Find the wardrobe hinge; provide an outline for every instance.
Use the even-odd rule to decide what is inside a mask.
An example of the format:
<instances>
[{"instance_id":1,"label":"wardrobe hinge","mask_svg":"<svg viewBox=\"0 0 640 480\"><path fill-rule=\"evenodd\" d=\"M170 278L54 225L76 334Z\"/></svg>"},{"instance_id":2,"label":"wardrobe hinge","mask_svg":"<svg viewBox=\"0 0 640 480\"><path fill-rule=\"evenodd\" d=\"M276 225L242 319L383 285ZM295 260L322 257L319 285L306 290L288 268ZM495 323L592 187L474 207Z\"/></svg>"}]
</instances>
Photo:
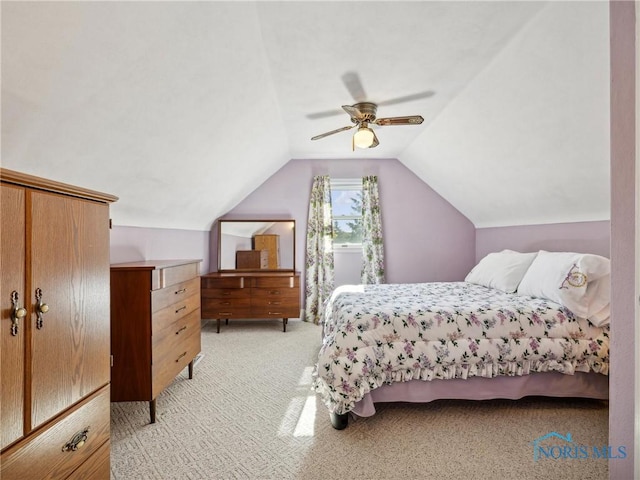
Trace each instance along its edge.
<instances>
[{"instance_id":1,"label":"wardrobe hinge","mask_svg":"<svg viewBox=\"0 0 640 480\"><path fill-rule=\"evenodd\" d=\"M114 363L114 359L113 355L110 355L110 366L113 367Z\"/></svg>"},{"instance_id":2,"label":"wardrobe hinge","mask_svg":"<svg viewBox=\"0 0 640 480\"><path fill-rule=\"evenodd\" d=\"M112 220L110 217L109 222L109 229L112 229Z\"/></svg>"}]
</instances>

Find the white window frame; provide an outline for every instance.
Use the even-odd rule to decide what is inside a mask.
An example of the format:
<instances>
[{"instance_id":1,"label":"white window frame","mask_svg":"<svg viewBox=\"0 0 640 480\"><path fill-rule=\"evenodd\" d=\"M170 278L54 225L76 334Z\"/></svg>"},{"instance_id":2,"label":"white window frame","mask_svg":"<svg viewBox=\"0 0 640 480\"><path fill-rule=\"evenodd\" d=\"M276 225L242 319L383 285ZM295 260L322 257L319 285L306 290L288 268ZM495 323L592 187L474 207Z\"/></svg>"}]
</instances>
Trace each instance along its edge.
<instances>
[{"instance_id":1,"label":"white window frame","mask_svg":"<svg viewBox=\"0 0 640 480\"><path fill-rule=\"evenodd\" d=\"M354 190L362 190L363 187L362 182L362 178L331 178L330 183L332 195L334 191L345 190L353 191ZM362 252L362 243L333 243L334 252ZM362 219L362 215L345 215L335 216L332 208L332 226L335 219L336 220L353 220Z\"/></svg>"}]
</instances>

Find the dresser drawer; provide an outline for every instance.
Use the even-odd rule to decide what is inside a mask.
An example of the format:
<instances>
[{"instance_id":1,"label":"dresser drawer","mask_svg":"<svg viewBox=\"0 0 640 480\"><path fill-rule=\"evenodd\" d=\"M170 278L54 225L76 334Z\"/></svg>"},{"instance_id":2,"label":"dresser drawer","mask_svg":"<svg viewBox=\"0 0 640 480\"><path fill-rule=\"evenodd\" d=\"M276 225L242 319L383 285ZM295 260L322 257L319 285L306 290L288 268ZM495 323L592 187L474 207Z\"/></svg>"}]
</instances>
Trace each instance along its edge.
<instances>
[{"instance_id":1,"label":"dresser drawer","mask_svg":"<svg viewBox=\"0 0 640 480\"><path fill-rule=\"evenodd\" d=\"M299 287L299 276L274 276L272 277L257 277L253 278L253 287L260 288L291 288L291 289Z\"/></svg>"},{"instance_id":2,"label":"dresser drawer","mask_svg":"<svg viewBox=\"0 0 640 480\"><path fill-rule=\"evenodd\" d=\"M300 309L291 305L257 305L252 307L251 313L253 318L298 318L300 315Z\"/></svg>"},{"instance_id":3,"label":"dresser drawer","mask_svg":"<svg viewBox=\"0 0 640 480\"><path fill-rule=\"evenodd\" d=\"M197 277L190 280L173 285L159 290L155 290L151 292L151 298L152 312L157 312L157 311L184 300L200 292L200 285L199 278Z\"/></svg>"},{"instance_id":4,"label":"dresser drawer","mask_svg":"<svg viewBox=\"0 0 640 480\"><path fill-rule=\"evenodd\" d=\"M203 289L201 294L203 298L214 299L219 299L230 298L235 299L250 298L251 294L251 288L209 288L207 289Z\"/></svg>"},{"instance_id":5,"label":"dresser drawer","mask_svg":"<svg viewBox=\"0 0 640 480\"><path fill-rule=\"evenodd\" d=\"M109 388L105 387L71 409L69 414L55 420L45 429L31 437L27 442L18 443L1 456L1 479L23 480L54 478L66 478L105 444L109 440L110 428L110 405ZM75 436L88 428L86 441L74 451L63 451L63 447Z\"/></svg>"},{"instance_id":6,"label":"dresser drawer","mask_svg":"<svg viewBox=\"0 0 640 480\"><path fill-rule=\"evenodd\" d=\"M199 276L199 262L187 263L189 264L171 266L162 268L159 268L152 271L152 289L154 290L161 289L184 282Z\"/></svg>"},{"instance_id":7,"label":"dresser drawer","mask_svg":"<svg viewBox=\"0 0 640 480\"><path fill-rule=\"evenodd\" d=\"M283 308L287 307L294 308L300 308L300 303L297 296L293 297L287 297L280 296L276 297L272 297L266 298L254 297L251 303L252 309L255 311L256 308Z\"/></svg>"},{"instance_id":8,"label":"dresser drawer","mask_svg":"<svg viewBox=\"0 0 640 480\"><path fill-rule=\"evenodd\" d=\"M152 314L152 335L154 335L175 323L185 316L195 311L200 309L200 295L197 293L179 302L175 303Z\"/></svg>"},{"instance_id":9,"label":"dresser drawer","mask_svg":"<svg viewBox=\"0 0 640 480\"><path fill-rule=\"evenodd\" d=\"M152 375L153 379L152 386L152 398L156 398L195 357L201 350L201 342L200 331L194 332L188 337L185 337L184 341L180 343L179 348L167 352L164 356L153 362L152 367Z\"/></svg>"},{"instance_id":10,"label":"dresser drawer","mask_svg":"<svg viewBox=\"0 0 640 480\"><path fill-rule=\"evenodd\" d=\"M165 356L167 352L179 345L185 338L190 336L195 331L200 332L200 312L199 309L185 316L178 320L173 324L164 329L159 331L152 336L152 361L154 362Z\"/></svg>"},{"instance_id":11,"label":"dresser drawer","mask_svg":"<svg viewBox=\"0 0 640 480\"><path fill-rule=\"evenodd\" d=\"M270 299L276 300L278 299L290 302L296 301L299 297L299 290L294 288L285 288L276 287L272 288L256 288L252 290L252 301L266 302Z\"/></svg>"},{"instance_id":12,"label":"dresser drawer","mask_svg":"<svg viewBox=\"0 0 640 480\"><path fill-rule=\"evenodd\" d=\"M244 277L212 277L203 276L201 279L201 285L203 289L222 288L238 288L238 289L248 287L250 286L249 282L250 280L249 278L245 279Z\"/></svg>"},{"instance_id":13,"label":"dresser drawer","mask_svg":"<svg viewBox=\"0 0 640 480\"><path fill-rule=\"evenodd\" d=\"M247 318L251 311L251 299L247 297L242 299L232 299L231 302L225 300L202 298L202 318L208 319L225 318Z\"/></svg>"}]
</instances>

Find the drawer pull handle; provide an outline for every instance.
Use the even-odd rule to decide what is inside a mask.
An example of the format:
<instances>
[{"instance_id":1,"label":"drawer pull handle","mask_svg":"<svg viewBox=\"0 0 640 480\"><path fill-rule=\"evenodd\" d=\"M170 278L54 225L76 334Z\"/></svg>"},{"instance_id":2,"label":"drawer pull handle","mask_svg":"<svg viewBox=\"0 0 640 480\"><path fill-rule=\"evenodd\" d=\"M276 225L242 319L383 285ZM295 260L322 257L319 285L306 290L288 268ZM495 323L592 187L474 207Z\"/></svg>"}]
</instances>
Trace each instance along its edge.
<instances>
[{"instance_id":1,"label":"drawer pull handle","mask_svg":"<svg viewBox=\"0 0 640 480\"><path fill-rule=\"evenodd\" d=\"M276 290L272 290L271 292L270 290L270 294L275 295L277 295L281 293L281 292Z\"/></svg>"},{"instance_id":2,"label":"drawer pull handle","mask_svg":"<svg viewBox=\"0 0 640 480\"><path fill-rule=\"evenodd\" d=\"M27 315L27 309L18 306L18 294L15 290L11 294L12 309L11 318L12 322L11 327L11 335L15 337L18 333L18 321L23 318Z\"/></svg>"},{"instance_id":3,"label":"drawer pull handle","mask_svg":"<svg viewBox=\"0 0 640 480\"><path fill-rule=\"evenodd\" d=\"M49 306L45 303L42 300L43 293L41 289L37 288L35 292L35 298L37 302L36 307L37 320L36 321L36 329L43 329L43 314L46 314L49 310Z\"/></svg>"},{"instance_id":4,"label":"drawer pull handle","mask_svg":"<svg viewBox=\"0 0 640 480\"><path fill-rule=\"evenodd\" d=\"M281 305L282 302L275 301L273 302L268 302L270 306L271 305Z\"/></svg>"},{"instance_id":5,"label":"drawer pull handle","mask_svg":"<svg viewBox=\"0 0 640 480\"><path fill-rule=\"evenodd\" d=\"M186 288L182 288L184 289L181 289L175 292L175 294L181 294L186 292Z\"/></svg>"},{"instance_id":6,"label":"drawer pull handle","mask_svg":"<svg viewBox=\"0 0 640 480\"><path fill-rule=\"evenodd\" d=\"M224 316L229 316L233 314L230 312L219 312L219 315Z\"/></svg>"},{"instance_id":7,"label":"drawer pull handle","mask_svg":"<svg viewBox=\"0 0 640 480\"><path fill-rule=\"evenodd\" d=\"M186 306L187 305L183 306L175 311L176 314L187 308Z\"/></svg>"},{"instance_id":8,"label":"drawer pull handle","mask_svg":"<svg viewBox=\"0 0 640 480\"><path fill-rule=\"evenodd\" d=\"M184 326L177 331L176 330L176 335L180 334L183 331L187 329L187 326L186 325Z\"/></svg>"},{"instance_id":9,"label":"drawer pull handle","mask_svg":"<svg viewBox=\"0 0 640 480\"><path fill-rule=\"evenodd\" d=\"M65 452L76 451L84 445L88 437L89 426L79 432L74 435L71 440L62 447L62 451Z\"/></svg>"},{"instance_id":10,"label":"drawer pull handle","mask_svg":"<svg viewBox=\"0 0 640 480\"><path fill-rule=\"evenodd\" d=\"M284 315L280 312L270 312L272 311L268 312L269 315Z\"/></svg>"},{"instance_id":11,"label":"drawer pull handle","mask_svg":"<svg viewBox=\"0 0 640 480\"><path fill-rule=\"evenodd\" d=\"M230 302L221 302L222 305L229 305L232 303Z\"/></svg>"},{"instance_id":12,"label":"drawer pull handle","mask_svg":"<svg viewBox=\"0 0 640 480\"><path fill-rule=\"evenodd\" d=\"M226 291L222 293L223 295L228 296L232 293L230 292Z\"/></svg>"},{"instance_id":13,"label":"drawer pull handle","mask_svg":"<svg viewBox=\"0 0 640 480\"><path fill-rule=\"evenodd\" d=\"M184 352L180 355L178 357L175 362L178 363L176 362L180 362L178 361L188 353L186 351Z\"/></svg>"}]
</instances>

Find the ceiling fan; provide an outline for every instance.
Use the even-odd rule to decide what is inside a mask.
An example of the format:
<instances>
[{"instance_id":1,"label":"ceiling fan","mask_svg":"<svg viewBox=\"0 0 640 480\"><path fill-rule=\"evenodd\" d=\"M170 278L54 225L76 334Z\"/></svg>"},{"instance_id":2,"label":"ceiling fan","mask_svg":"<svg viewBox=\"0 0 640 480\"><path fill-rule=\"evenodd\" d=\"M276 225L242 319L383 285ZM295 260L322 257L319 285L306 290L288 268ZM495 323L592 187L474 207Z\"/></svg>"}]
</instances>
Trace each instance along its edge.
<instances>
[{"instance_id":1,"label":"ceiling fan","mask_svg":"<svg viewBox=\"0 0 640 480\"><path fill-rule=\"evenodd\" d=\"M417 125L423 122L423 117L419 115L381 118L376 118L377 105L371 102L360 102L353 105L343 105L342 108L350 115L353 125L343 127L312 137L311 140L317 140L333 134L348 130L357 126L358 128L353 137L353 146L357 146L360 148L373 148L380 144L374 131L368 126L371 124L382 126L395 125Z\"/></svg>"},{"instance_id":2,"label":"ceiling fan","mask_svg":"<svg viewBox=\"0 0 640 480\"><path fill-rule=\"evenodd\" d=\"M353 125L343 127L312 137L311 140L316 140L357 127L357 130L352 139L352 148L373 148L379 145L378 138L370 127L371 124L380 126L397 125L414 125L421 124L424 120L422 116L418 115L381 118L376 117L378 105L389 105L432 96L435 92L427 91L377 103L367 101L362 84L356 72L347 72L341 78L357 103L350 105L343 105L342 109L349 115ZM334 115L343 112L340 110L332 110L308 115L307 118L320 118Z\"/></svg>"}]
</instances>

